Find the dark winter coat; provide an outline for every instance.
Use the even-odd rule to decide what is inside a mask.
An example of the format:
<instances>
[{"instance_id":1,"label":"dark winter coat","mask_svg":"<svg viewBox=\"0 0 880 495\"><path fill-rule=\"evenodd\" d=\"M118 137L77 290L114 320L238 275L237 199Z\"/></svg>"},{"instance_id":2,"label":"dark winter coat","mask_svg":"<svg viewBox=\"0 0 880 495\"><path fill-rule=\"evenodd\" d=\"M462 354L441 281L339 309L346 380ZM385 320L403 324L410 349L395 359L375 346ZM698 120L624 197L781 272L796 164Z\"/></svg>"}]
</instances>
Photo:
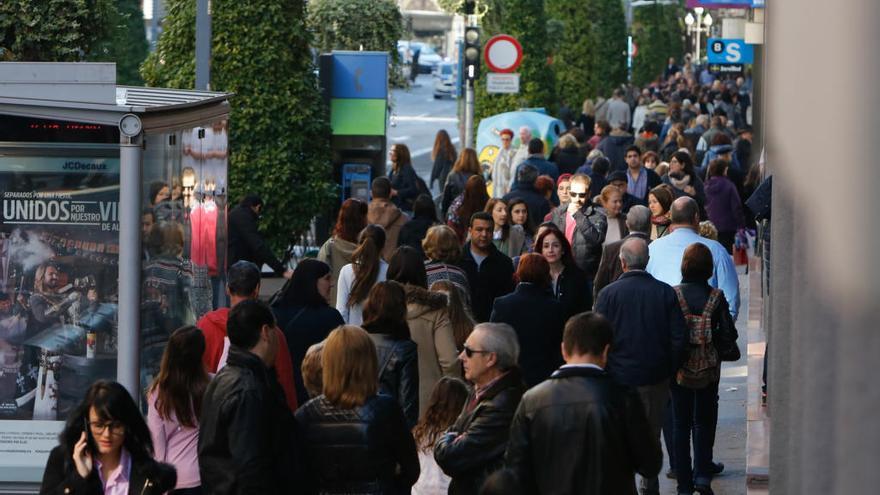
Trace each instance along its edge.
<instances>
[{"instance_id":1,"label":"dark winter coat","mask_svg":"<svg viewBox=\"0 0 880 495\"><path fill-rule=\"evenodd\" d=\"M559 174L574 174L579 167L584 164L585 159L584 156L577 147L573 147L569 148L560 148L555 157L555 162L558 168Z\"/></svg>"},{"instance_id":2,"label":"dark winter coat","mask_svg":"<svg viewBox=\"0 0 880 495\"><path fill-rule=\"evenodd\" d=\"M495 300L490 321L510 324L517 333L521 350L518 364L525 382L529 386L533 386L548 378L552 372L562 364L562 359L559 351L565 322L564 307L556 299L550 290L530 283L519 283L514 292Z\"/></svg>"},{"instance_id":3,"label":"dark winter coat","mask_svg":"<svg viewBox=\"0 0 880 495\"><path fill-rule=\"evenodd\" d=\"M630 388L619 385L604 371L589 367L574 366L561 368L548 380L530 389L523 397L512 424L505 463L516 475L523 492L566 495L637 495L634 473L650 478L658 474L662 464L662 451L657 437L653 435L638 395ZM577 448L560 448L565 445L571 445Z\"/></svg>"},{"instance_id":4,"label":"dark winter coat","mask_svg":"<svg viewBox=\"0 0 880 495\"><path fill-rule=\"evenodd\" d=\"M422 241L426 236L428 229L435 224L433 219L429 217L416 216L406 223L401 227L397 241L397 246L409 246L417 250L419 253L424 254L422 245Z\"/></svg>"},{"instance_id":5,"label":"dark winter coat","mask_svg":"<svg viewBox=\"0 0 880 495\"><path fill-rule=\"evenodd\" d=\"M411 486L418 480L420 470L415 443L398 404L393 398L383 395L375 395L367 399L364 405L350 409L342 409L333 405L322 395L302 406L296 413L297 424L304 444L307 472L305 493L338 494L391 495L409 494ZM303 486L302 479L288 486L288 494L292 487Z\"/></svg>"},{"instance_id":6,"label":"dark winter coat","mask_svg":"<svg viewBox=\"0 0 880 495\"><path fill-rule=\"evenodd\" d=\"M213 379L206 390L199 422L200 430L198 450L202 485L206 493L240 494L251 493L275 494L284 492L298 483L295 449L298 445L294 437L294 420L274 373L254 354L232 345L229 351L227 364Z\"/></svg>"},{"instance_id":7,"label":"dark winter coat","mask_svg":"<svg viewBox=\"0 0 880 495\"><path fill-rule=\"evenodd\" d=\"M599 143L597 147L609 160L611 164L610 172L621 170L626 170L625 153L626 148L634 143L634 136L628 133L621 133L618 131L613 131Z\"/></svg>"},{"instance_id":8,"label":"dark winter coat","mask_svg":"<svg viewBox=\"0 0 880 495\"><path fill-rule=\"evenodd\" d=\"M259 268L264 264L269 266L280 276L285 272L285 268L280 261L276 258L258 230L258 216L250 207L238 206L230 211L228 217L228 255L227 266L231 266L238 261L243 260L254 262Z\"/></svg>"},{"instance_id":9,"label":"dark winter coat","mask_svg":"<svg viewBox=\"0 0 880 495\"><path fill-rule=\"evenodd\" d=\"M565 320L576 314L586 311L589 311L592 307L594 298L589 289L590 283L589 279L586 273L575 264L564 267L557 279L555 290L555 298L563 305L563 315Z\"/></svg>"},{"instance_id":10,"label":"dark winter coat","mask_svg":"<svg viewBox=\"0 0 880 495\"><path fill-rule=\"evenodd\" d=\"M302 362L309 347L323 341L333 329L345 323L337 308L327 305L315 307L297 306L276 306L272 308L279 326L283 331L291 358L298 404L303 404L310 399L304 383L301 370Z\"/></svg>"},{"instance_id":11,"label":"dark winter coat","mask_svg":"<svg viewBox=\"0 0 880 495\"><path fill-rule=\"evenodd\" d=\"M417 346L411 339L397 340L386 334L371 333L370 335L376 347L379 370L379 392L395 399L401 407L408 425L411 429L418 422L419 412L419 402L418 398L419 384Z\"/></svg>"},{"instance_id":12,"label":"dark winter coat","mask_svg":"<svg viewBox=\"0 0 880 495\"><path fill-rule=\"evenodd\" d=\"M574 214L576 225L572 241L572 253L578 267L586 273L588 277L594 277L602 254L603 244L607 230L607 218L605 213L591 203L586 203L582 209ZM563 204L553 211L552 221L562 232L566 232L567 210L568 204Z\"/></svg>"},{"instance_id":13,"label":"dark winter coat","mask_svg":"<svg viewBox=\"0 0 880 495\"><path fill-rule=\"evenodd\" d=\"M437 442L434 448L434 457L438 465L452 480L448 491L449 495L478 495L480 488L488 475L502 467L504 454L507 448L511 423L522 396L526 389L518 369L512 368L482 394L478 403L470 407L475 398L475 392L472 390L464 409L456 421Z\"/></svg>"},{"instance_id":14,"label":"dark winter coat","mask_svg":"<svg viewBox=\"0 0 880 495\"><path fill-rule=\"evenodd\" d=\"M440 150L433 162L432 170L428 184L431 188L436 180L441 191L444 189L447 178L453 166L453 160L449 160L446 156L445 150Z\"/></svg>"},{"instance_id":15,"label":"dark winter coat","mask_svg":"<svg viewBox=\"0 0 880 495\"><path fill-rule=\"evenodd\" d=\"M474 174L467 172L451 172L446 179L442 195L441 208L442 218L446 218L450 207L457 197L464 192L467 180Z\"/></svg>"},{"instance_id":16,"label":"dark winter coat","mask_svg":"<svg viewBox=\"0 0 880 495\"><path fill-rule=\"evenodd\" d=\"M745 225L742 203L733 182L724 176L717 176L709 179L705 184L706 200L706 210L708 218L715 225L718 232L735 232Z\"/></svg>"},{"instance_id":17,"label":"dark winter coat","mask_svg":"<svg viewBox=\"0 0 880 495\"><path fill-rule=\"evenodd\" d=\"M418 180L417 175L412 165L404 164L396 173L393 169L388 172L388 179L390 180L392 189L397 191L397 195L392 198L396 206L402 210L409 212L413 210L413 202L419 193Z\"/></svg>"},{"instance_id":18,"label":"dark winter coat","mask_svg":"<svg viewBox=\"0 0 880 495\"><path fill-rule=\"evenodd\" d=\"M72 458L72 452L61 446L56 446L50 453L43 475L39 493L43 495L60 495L65 494L88 495L100 495L104 493L96 466L87 478L82 478L78 473ZM129 483L129 494L140 495L161 495L174 488L177 478L175 468L170 465L157 462L152 459L132 459Z\"/></svg>"},{"instance_id":19,"label":"dark winter coat","mask_svg":"<svg viewBox=\"0 0 880 495\"><path fill-rule=\"evenodd\" d=\"M463 270L467 276L470 292L471 309L476 322L488 322L494 300L498 297L508 294L514 290L514 282L513 277L514 273L512 260L497 249L494 245L490 244L490 254L479 267L476 262L471 252L469 240L464 246L462 258L458 265Z\"/></svg>"},{"instance_id":20,"label":"dark winter coat","mask_svg":"<svg viewBox=\"0 0 880 495\"><path fill-rule=\"evenodd\" d=\"M684 317L679 306L677 297L671 286L657 280L646 271L634 270L625 273L615 282L607 286L599 293L594 310L610 320L614 329L614 336L608 360L607 370L615 380L622 384L634 387L657 384L673 376L682 363L687 337L687 332Z\"/></svg>"},{"instance_id":21,"label":"dark winter coat","mask_svg":"<svg viewBox=\"0 0 880 495\"><path fill-rule=\"evenodd\" d=\"M522 168L527 165L530 165L536 168L539 176L544 175L550 176L555 182L558 178L560 174L560 171L557 165L543 158L543 154L539 156L530 156L520 164L517 166L514 178L519 177L519 173Z\"/></svg>"}]
</instances>

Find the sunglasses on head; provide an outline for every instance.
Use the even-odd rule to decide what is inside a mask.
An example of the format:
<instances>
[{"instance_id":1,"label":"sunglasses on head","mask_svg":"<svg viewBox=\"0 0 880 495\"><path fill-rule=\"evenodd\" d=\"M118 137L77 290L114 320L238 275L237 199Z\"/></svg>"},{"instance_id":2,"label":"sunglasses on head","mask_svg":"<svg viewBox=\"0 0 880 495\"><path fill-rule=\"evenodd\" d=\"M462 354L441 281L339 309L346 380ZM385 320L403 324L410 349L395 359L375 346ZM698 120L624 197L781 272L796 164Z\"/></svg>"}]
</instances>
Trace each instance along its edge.
<instances>
[{"instance_id":1,"label":"sunglasses on head","mask_svg":"<svg viewBox=\"0 0 880 495\"><path fill-rule=\"evenodd\" d=\"M472 358L474 354L486 354L491 353L491 351L481 350L476 350L471 348L466 345L463 348L465 354L467 358Z\"/></svg>"}]
</instances>

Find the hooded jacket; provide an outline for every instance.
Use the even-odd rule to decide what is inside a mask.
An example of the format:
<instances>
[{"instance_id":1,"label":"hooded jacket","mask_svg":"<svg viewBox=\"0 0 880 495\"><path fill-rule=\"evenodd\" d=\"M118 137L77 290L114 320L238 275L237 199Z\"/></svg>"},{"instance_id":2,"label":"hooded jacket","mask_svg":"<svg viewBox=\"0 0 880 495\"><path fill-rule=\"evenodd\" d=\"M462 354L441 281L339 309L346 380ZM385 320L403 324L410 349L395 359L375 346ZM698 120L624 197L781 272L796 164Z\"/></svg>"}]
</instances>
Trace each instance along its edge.
<instances>
[{"instance_id":1,"label":"hooded jacket","mask_svg":"<svg viewBox=\"0 0 880 495\"><path fill-rule=\"evenodd\" d=\"M404 213L388 199L373 199L369 204L367 217L368 223L381 225L385 231L386 237L386 241L382 253L382 258L389 262L398 245L398 239L400 232L402 226L409 221L409 216Z\"/></svg>"},{"instance_id":2,"label":"hooded jacket","mask_svg":"<svg viewBox=\"0 0 880 495\"><path fill-rule=\"evenodd\" d=\"M323 244L317 256L318 260L328 264L331 268L332 280L338 281L340 273L343 267L351 263L352 258L352 254L357 247L357 244L340 238L334 235ZM330 298L327 303L332 306L336 304L337 294L337 286L335 283L331 289Z\"/></svg>"},{"instance_id":3,"label":"hooded jacket","mask_svg":"<svg viewBox=\"0 0 880 495\"><path fill-rule=\"evenodd\" d=\"M407 317L411 338L417 344L418 356L419 394L419 418L424 414L433 388L442 376L449 375L459 377L461 373L453 331L448 315L448 300L444 294L429 291L421 287L406 284L407 304Z\"/></svg>"}]
</instances>

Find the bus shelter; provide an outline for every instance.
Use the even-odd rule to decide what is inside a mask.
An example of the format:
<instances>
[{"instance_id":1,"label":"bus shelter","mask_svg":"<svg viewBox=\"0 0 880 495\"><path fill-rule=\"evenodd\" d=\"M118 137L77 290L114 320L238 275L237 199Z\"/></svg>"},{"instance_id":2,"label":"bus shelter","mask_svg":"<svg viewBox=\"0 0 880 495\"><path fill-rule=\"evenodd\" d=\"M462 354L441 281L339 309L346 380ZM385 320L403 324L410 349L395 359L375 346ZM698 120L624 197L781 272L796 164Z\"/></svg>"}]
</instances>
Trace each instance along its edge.
<instances>
[{"instance_id":1,"label":"bus shelter","mask_svg":"<svg viewBox=\"0 0 880 495\"><path fill-rule=\"evenodd\" d=\"M221 304L225 269L229 94L213 92L116 86L114 64L0 63L0 370L0 491L35 491L65 419L94 380L107 379L120 381L137 400L155 375L169 334Z\"/></svg>"}]
</instances>

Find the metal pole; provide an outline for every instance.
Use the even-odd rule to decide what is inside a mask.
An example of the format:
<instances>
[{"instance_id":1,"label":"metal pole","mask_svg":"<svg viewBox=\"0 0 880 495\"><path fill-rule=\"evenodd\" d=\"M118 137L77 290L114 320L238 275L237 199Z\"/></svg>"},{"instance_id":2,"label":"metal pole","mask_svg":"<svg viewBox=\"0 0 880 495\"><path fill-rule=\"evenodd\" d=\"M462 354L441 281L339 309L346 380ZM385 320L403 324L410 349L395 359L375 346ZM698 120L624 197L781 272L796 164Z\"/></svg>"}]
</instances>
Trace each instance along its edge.
<instances>
[{"instance_id":1,"label":"metal pole","mask_svg":"<svg viewBox=\"0 0 880 495\"><path fill-rule=\"evenodd\" d=\"M195 89L204 90L208 90L210 85L210 74L211 40L212 40L210 10L210 0L196 0L196 66Z\"/></svg>"},{"instance_id":2,"label":"metal pole","mask_svg":"<svg viewBox=\"0 0 880 495\"><path fill-rule=\"evenodd\" d=\"M465 147L474 148L473 136L474 114L474 89L472 80L468 80L466 90L465 126Z\"/></svg>"},{"instance_id":3,"label":"metal pole","mask_svg":"<svg viewBox=\"0 0 880 495\"><path fill-rule=\"evenodd\" d=\"M142 145L143 133L130 138L122 135L120 147L119 232L119 267L118 288L119 292L117 381L125 387L135 398L140 397L139 368L140 302L141 294L141 222L140 199L142 195Z\"/></svg>"},{"instance_id":4,"label":"metal pole","mask_svg":"<svg viewBox=\"0 0 880 495\"><path fill-rule=\"evenodd\" d=\"M700 65L700 42L702 29L701 25L702 21L702 16L698 14L695 25L696 27L695 32L696 30L695 60L697 65Z\"/></svg>"}]
</instances>

